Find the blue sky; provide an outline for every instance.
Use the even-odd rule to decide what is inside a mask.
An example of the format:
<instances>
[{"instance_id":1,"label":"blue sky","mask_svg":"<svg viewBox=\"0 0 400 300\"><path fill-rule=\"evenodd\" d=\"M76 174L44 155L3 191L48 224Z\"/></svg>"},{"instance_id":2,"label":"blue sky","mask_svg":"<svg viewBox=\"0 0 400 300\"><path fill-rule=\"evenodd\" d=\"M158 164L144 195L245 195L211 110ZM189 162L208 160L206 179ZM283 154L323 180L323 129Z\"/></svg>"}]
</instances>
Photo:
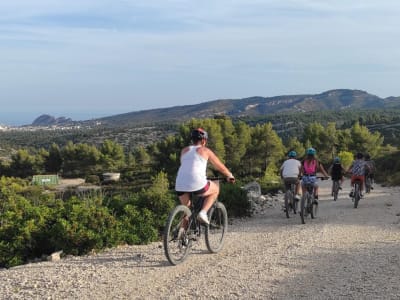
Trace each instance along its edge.
<instances>
[{"instance_id":1,"label":"blue sky","mask_svg":"<svg viewBox=\"0 0 400 300\"><path fill-rule=\"evenodd\" d=\"M326 0L322 1L302 0L149 0L143 1L121 0L14 0L0 2L0 124L20 125L30 123L41 114L70 117L76 121L134 111L199 103L217 99L316 93L338 88L360 89L381 97L400 96L400 0Z\"/></svg>"}]
</instances>

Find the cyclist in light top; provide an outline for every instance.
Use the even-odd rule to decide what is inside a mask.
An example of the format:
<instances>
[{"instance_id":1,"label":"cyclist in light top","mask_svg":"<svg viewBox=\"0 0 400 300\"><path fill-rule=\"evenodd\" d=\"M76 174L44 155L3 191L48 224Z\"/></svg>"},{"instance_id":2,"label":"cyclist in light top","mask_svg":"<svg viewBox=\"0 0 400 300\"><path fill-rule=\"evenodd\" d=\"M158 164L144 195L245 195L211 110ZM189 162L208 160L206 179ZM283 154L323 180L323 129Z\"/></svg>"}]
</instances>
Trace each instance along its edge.
<instances>
[{"instance_id":1,"label":"cyclist in light top","mask_svg":"<svg viewBox=\"0 0 400 300\"><path fill-rule=\"evenodd\" d=\"M315 158L316 152L315 148L309 148L306 152L306 157L302 163L302 191L304 196L306 191L305 184L313 184L314 188L314 199L317 205L318 203L318 193L319 187L318 189L317 179L316 175L318 171L322 172L327 179L329 176L321 163Z\"/></svg>"},{"instance_id":2,"label":"cyclist in light top","mask_svg":"<svg viewBox=\"0 0 400 300\"><path fill-rule=\"evenodd\" d=\"M208 160L220 172L226 176L228 181L232 182L236 181L234 177L227 167L223 164L213 151L206 147L208 136L207 132L201 128L192 130L191 134L191 138L193 145L185 147L181 152L181 156L180 158L181 164L178 171L175 186L177 193L182 204L190 207L191 203L190 194L192 192L204 197L204 201L202 209L198 215L199 220L208 224L207 212L211 207L217 198L219 193L219 185L212 181L207 180L206 173Z\"/></svg>"},{"instance_id":3,"label":"cyclist in light top","mask_svg":"<svg viewBox=\"0 0 400 300\"><path fill-rule=\"evenodd\" d=\"M300 161L296 159L297 154L296 151L291 150L288 154L288 159L284 161L280 169L280 174L283 179L285 186L286 189L289 188L290 184L296 184L295 195L295 199L300 201L300 197L299 193L300 189L299 181L299 177L301 170L301 163Z\"/></svg>"}]
</instances>

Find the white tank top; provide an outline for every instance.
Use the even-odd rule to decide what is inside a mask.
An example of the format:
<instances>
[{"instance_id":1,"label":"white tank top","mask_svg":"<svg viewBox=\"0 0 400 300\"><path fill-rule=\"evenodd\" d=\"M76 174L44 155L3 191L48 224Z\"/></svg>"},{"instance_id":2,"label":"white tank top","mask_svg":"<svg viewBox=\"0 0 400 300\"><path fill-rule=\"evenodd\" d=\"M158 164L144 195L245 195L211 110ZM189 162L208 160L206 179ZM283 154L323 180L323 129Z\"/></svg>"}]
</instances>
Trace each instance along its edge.
<instances>
[{"instance_id":1,"label":"white tank top","mask_svg":"<svg viewBox=\"0 0 400 300\"><path fill-rule=\"evenodd\" d=\"M206 171L207 167L207 160L198 154L196 150L202 146L189 146L189 150L181 156L181 164L178 171L175 186L175 191L186 192L190 192L197 191L205 187L207 183Z\"/></svg>"}]
</instances>

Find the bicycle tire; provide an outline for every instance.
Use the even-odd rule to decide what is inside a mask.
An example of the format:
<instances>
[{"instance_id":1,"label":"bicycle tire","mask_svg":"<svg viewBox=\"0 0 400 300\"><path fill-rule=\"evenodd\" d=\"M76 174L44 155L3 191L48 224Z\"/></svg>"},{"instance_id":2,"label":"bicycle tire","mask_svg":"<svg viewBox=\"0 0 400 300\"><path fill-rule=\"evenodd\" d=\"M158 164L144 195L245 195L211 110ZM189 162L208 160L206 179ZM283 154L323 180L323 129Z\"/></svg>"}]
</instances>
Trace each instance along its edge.
<instances>
[{"instance_id":1,"label":"bicycle tire","mask_svg":"<svg viewBox=\"0 0 400 300\"><path fill-rule=\"evenodd\" d=\"M311 218L312 219L316 218L315 217L314 212L315 212L313 207L318 205L314 204L314 196L310 195L309 196L307 203L307 207L308 207Z\"/></svg>"},{"instance_id":2,"label":"bicycle tire","mask_svg":"<svg viewBox=\"0 0 400 300\"><path fill-rule=\"evenodd\" d=\"M371 189L371 178L367 175L365 179L365 185L366 193L370 193Z\"/></svg>"},{"instance_id":3,"label":"bicycle tire","mask_svg":"<svg viewBox=\"0 0 400 300\"><path fill-rule=\"evenodd\" d=\"M167 259L172 265L176 265L182 263L187 257L190 251L191 246L192 242L187 236L187 230L183 229L182 225L182 221L185 216L191 217L191 212L189 208L183 205L177 205L171 212L168 217L164 230L163 239L163 243L165 255Z\"/></svg>"},{"instance_id":4,"label":"bicycle tire","mask_svg":"<svg viewBox=\"0 0 400 300\"><path fill-rule=\"evenodd\" d=\"M300 201L300 216L302 224L305 224L305 205L307 194L308 193L304 194L303 194Z\"/></svg>"},{"instance_id":5,"label":"bicycle tire","mask_svg":"<svg viewBox=\"0 0 400 300\"><path fill-rule=\"evenodd\" d=\"M360 198L360 185L357 183L355 183L354 186L354 208L357 208L358 206L358 205Z\"/></svg>"},{"instance_id":6,"label":"bicycle tire","mask_svg":"<svg viewBox=\"0 0 400 300\"><path fill-rule=\"evenodd\" d=\"M338 197L339 187L339 182L336 180L334 180L333 185L333 197L334 199L332 200L337 201Z\"/></svg>"},{"instance_id":7,"label":"bicycle tire","mask_svg":"<svg viewBox=\"0 0 400 300\"><path fill-rule=\"evenodd\" d=\"M317 217L318 210L318 206L320 206L314 201L314 197L312 197L311 200L311 218L313 219Z\"/></svg>"},{"instance_id":8,"label":"bicycle tire","mask_svg":"<svg viewBox=\"0 0 400 300\"><path fill-rule=\"evenodd\" d=\"M285 193L284 200L284 204L286 216L288 218L290 218L290 203L291 195L291 191L288 189Z\"/></svg>"},{"instance_id":9,"label":"bicycle tire","mask_svg":"<svg viewBox=\"0 0 400 300\"><path fill-rule=\"evenodd\" d=\"M211 253L215 253L219 252L222 248L224 243L225 234L227 233L228 221L227 211L225 207L222 202L216 202L211 208L209 212L209 223L206 227L205 232L205 240L207 248Z\"/></svg>"}]
</instances>

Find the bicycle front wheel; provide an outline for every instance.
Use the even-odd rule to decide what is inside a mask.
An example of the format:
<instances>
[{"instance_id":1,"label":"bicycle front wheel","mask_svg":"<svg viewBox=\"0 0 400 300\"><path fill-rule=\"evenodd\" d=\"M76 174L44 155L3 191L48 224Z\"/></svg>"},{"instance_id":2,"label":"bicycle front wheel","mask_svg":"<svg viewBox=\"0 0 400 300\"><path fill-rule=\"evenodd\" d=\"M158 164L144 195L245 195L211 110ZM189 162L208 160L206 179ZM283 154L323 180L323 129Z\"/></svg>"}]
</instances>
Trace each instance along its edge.
<instances>
[{"instance_id":1,"label":"bicycle front wheel","mask_svg":"<svg viewBox=\"0 0 400 300\"><path fill-rule=\"evenodd\" d=\"M190 209L183 205L177 205L171 212L167 220L164 230L163 241L164 251L167 259L172 265L176 265L183 262L187 257L190 251L192 241L188 238L187 233L187 229L185 228L184 219L190 217L191 213Z\"/></svg>"},{"instance_id":2,"label":"bicycle front wheel","mask_svg":"<svg viewBox=\"0 0 400 300\"><path fill-rule=\"evenodd\" d=\"M216 202L211 208L209 214L209 225L206 226L205 235L205 240L207 248L211 253L217 253L222 249L225 235L227 231L228 221L227 211L225 207L222 202Z\"/></svg>"}]
</instances>

